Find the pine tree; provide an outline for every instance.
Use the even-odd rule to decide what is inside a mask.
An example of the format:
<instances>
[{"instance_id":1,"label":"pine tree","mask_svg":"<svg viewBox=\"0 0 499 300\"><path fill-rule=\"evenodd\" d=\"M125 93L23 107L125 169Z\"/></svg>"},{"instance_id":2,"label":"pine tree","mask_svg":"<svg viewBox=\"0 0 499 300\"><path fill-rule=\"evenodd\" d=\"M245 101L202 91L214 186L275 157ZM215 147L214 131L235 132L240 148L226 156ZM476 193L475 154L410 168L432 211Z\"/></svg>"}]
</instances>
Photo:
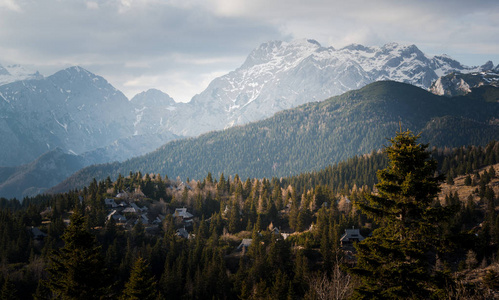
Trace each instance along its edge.
<instances>
[{"instance_id":1,"label":"pine tree","mask_svg":"<svg viewBox=\"0 0 499 300\"><path fill-rule=\"evenodd\" d=\"M273 284L271 290L271 297L269 298L273 299L280 300L280 299L285 300L287 299L287 294L289 283L288 277L279 268L275 274Z\"/></svg>"},{"instance_id":2,"label":"pine tree","mask_svg":"<svg viewBox=\"0 0 499 300\"><path fill-rule=\"evenodd\" d=\"M427 299L441 296L445 283L443 275L434 269L432 257L436 256L439 237L439 224L448 213L448 208L432 205L439 191L439 184L442 180L442 176L435 176L437 162L429 157L428 144L417 144L419 135L415 136L411 131L399 132L391 141L391 145L384 149L390 160L389 168L378 171L377 195L368 195L368 202L357 203L362 212L373 218L380 226L373 232L373 236L357 244L358 264L351 272L361 278L361 284L356 290L356 297L362 299L410 298Z\"/></svg>"},{"instance_id":3,"label":"pine tree","mask_svg":"<svg viewBox=\"0 0 499 300\"><path fill-rule=\"evenodd\" d=\"M135 262L131 272L129 281L125 284L125 288L123 292L123 299L128 299L147 300L156 298L156 282L154 278L148 269L148 266L143 258L139 257Z\"/></svg>"},{"instance_id":4,"label":"pine tree","mask_svg":"<svg viewBox=\"0 0 499 300\"><path fill-rule=\"evenodd\" d=\"M65 244L63 248L56 252L50 257L51 261L48 270L49 275L48 286L54 295L59 298L66 299L98 299L105 295L107 291L107 275L104 268L104 260L101 256L100 251L100 247L96 243L95 238L87 229L84 217L80 213L76 212L71 217L71 222L65 231L62 237Z\"/></svg>"},{"instance_id":5,"label":"pine tree","mask_svg":"<svg viewBox=\"0 0 499 300\"><path fill-rule=\"evenodd\" d=\"M11 300L18 299L16 295L16 289L14 285L10 280L9 277L6 277L1 289L0 290L0 299L3 300Z\"/></svg>"},{"instance_id":6,"label":"pine tree","mask_svg":"<svg viewBox=\"0 0 499 300\"><path fill-rule=\"evenodd\" d=\"M228 225L230 234L231 233L236 233L239 227L239 223L240 215L239 208L236 201L231 201L230 205L229 216L229 223Z\"/></svg>"}]
</instances>

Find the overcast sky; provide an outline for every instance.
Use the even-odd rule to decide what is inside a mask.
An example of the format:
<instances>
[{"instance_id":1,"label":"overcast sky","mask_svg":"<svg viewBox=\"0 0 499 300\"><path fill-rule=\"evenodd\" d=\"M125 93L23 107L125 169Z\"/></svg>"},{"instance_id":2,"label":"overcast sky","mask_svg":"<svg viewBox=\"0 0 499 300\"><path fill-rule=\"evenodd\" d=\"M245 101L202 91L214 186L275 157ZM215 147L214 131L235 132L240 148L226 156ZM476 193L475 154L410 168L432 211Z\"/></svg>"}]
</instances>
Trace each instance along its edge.
<instances>
[{"instance_id":1,"label":"overcast sky","mask_svg":"<svg viewBox=\"0 0 499 300\"><path fill-rule=\"evenodd\" d=\"M481 65L489 60L499 64L499 1L461 0L444 1L426 0L411 1L397 0L338 1L334 0L86 0L0 0L0 64L5 65L16 63L29 66L47 76L69 66L78 65L105 78L129 97L150 88L157 88L167 93L177 101L189 101L191 97L205 89L211 80L239 67L252 49L269 40L290 40L298 38L309 38L317 40L324 46L339 48L354 43L370 46L380 46L387 43L415 44L428 55L447 54L468 66Z\"/></svg>"}]
</instances>

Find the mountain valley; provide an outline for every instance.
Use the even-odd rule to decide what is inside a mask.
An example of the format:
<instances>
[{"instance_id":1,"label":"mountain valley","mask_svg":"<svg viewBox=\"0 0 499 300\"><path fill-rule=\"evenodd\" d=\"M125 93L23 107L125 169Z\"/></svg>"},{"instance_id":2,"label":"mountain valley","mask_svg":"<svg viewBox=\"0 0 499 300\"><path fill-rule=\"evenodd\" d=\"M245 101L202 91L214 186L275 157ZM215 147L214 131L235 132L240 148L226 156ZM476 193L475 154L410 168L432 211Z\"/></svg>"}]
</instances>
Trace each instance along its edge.
<instances>
[{"instance_id":1,"label":"mountain valley","mask_svg":"<svg viewBox=\"0 0 499 300\"><path fill-rule=\"evenodd\" d=\"M20 198L46 190L56 180L62 180L72 171L94 164L120 162L148 153L161 146L173 152L154 168L184 177L203 177L207 171L238 173L254 176L281 176L319 168L357 154L367 153L382 146L368 141L387 136L396 129L399 120L411 127L428 133L429 141L445 140L453 142L436 144L460 146L471 141L484 144L486 137L494 136L498 119L488 118L486 122L478 117L483 113L476 111L472 117L457 115L440 113L429 122L430 111L435 107L427 103L428 108L416 107L406 103L401 106L383 108L394 115L381 117L377 105L384 105L382 101L375 104L342 103L346 110L332 110L320 120L309 116L310 120L321 123L322 136L308 130L316 125L282 122L283 129L273 129L266 133L260 132L251 139L285 139L284 143L268 153L266 159L245 153L247 147L253 148L245 138L235 138L241 125L265 119L277 114L272 120L278 120L289 113L278 113L310 102L315 102L359 88L376 81L391 80L412 84L440 95L452 96L465 95L480 102L484 99L493 102L498 100L497 83L498 67L489 62L479 67L467 67L445 55L431 57L423 53L414 45L387 44L380 47L368 47L356 44L339 49L324 47L314 40L301 39L290 42L274 41L264 43L251 52L241 67L212 81L206 89L187 103L179 103L163 92L153 89L138 94L129 100L103 78L80 67L72 67L46 77L17 65L0 67L0 131L2 135L0 165L6 167L5 177L0 186L1 196ZM22 172L33 174L41 170L25 166L38 166L37 160L54 151L77 156L78 163L62 169L52 169L52 176L34 176L51 180L26 181L23 186L21 178L27 178ZM306 135L323 141L324 145L316 145L324 153L327 140L334 150L326 157L315 158L303 163L301 167L291 166L288 160L297 160L289 153L276 154L278 149L309 157L308 150L296 150L296 145L290 139L301 140ZM223 145L229 153L235 148L238 152L228 157L220 156L219 133L206 133L215 130L223 130L235 126L236 130L227 130L227 143L237 140L235 146ZM197 156L204 152L200 148L208 149L221 166L216 168ZM457 134L449 137L448 129L460 128L471 135ZM200 138L164 145L170 141L201 134ZM186 168L182 157L191 152L187 160L191 166ZM479 133L482 129L485 135L481 141ZM190 170L195 162L200 168ZM305 126L306 131L293 126ZM421 112L426 116L418 121ZM364 121L374 125L367 126Z\"/></svg>"},{"instance_id":2,"label":"mountain valley","mask_svg":"<svg viewBox=\"0 0 499 300\"><path fill-rule=\"evenodd\" d=\"M143 172L195 179L204 177L207 173L232 175L237 174L241 177L281 177L316 170L356 155L360 155L382 148L385 138L402 128L420 132L422 140L438 147L455 147L463 145L486 145L490 140L499 140L499 125L496 120L499 113L499 102L473 98L488 86L477 88L465 96L450 97L438 96L412 85L390 81L381 81L321 102L309 103L294 109L283 111L265 120L220 131L208 133L195 138L173 141L146 155L123 162L92 166L79 171L51 191L60 192L86 185L94 178L101 180L108 176L116 178L137 169Z\"/></svg>"}]
</instances>

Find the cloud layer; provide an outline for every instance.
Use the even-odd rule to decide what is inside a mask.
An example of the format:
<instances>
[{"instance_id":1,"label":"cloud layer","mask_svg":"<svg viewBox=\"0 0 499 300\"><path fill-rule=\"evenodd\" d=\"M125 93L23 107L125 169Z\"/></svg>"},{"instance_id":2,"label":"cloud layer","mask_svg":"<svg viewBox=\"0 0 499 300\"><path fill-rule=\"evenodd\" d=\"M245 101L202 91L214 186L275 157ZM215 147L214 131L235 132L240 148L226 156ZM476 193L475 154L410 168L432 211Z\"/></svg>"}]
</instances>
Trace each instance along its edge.
<instances>
[{"instance_id":1,"label":"cloud layer","mask_svg":"<svg viewBox=\"0 0 499 300\"><path fill-rule=\"evenodd\" d=\"M202 91L212 79L240 66L248 53L262 42L279 39L287 40L304 37L316 39L324 45L338 48L351 43L370 45L381 45L392 41L415 44L428 54L448 54L468 65L481 64L490 59L499 64L499 1L426 1L363 1L235 0L56 0L0 0L0 64L16 63L32 65L46 75L68 66L80 65L104 77L130 97L139 92L154 87L165 91L178 101L188 101L194 94Z\"/></svg>"}]
</instances>

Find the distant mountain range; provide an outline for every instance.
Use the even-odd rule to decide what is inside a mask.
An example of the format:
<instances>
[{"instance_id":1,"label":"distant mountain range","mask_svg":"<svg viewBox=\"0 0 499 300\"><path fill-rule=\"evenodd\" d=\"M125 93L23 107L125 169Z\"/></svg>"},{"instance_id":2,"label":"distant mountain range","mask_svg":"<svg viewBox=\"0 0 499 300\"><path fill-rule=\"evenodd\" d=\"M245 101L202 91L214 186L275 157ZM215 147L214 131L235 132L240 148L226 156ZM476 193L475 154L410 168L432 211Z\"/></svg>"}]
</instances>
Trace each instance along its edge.
<instances>
[{"instance_id":1,"label":"distant mountain range","mask_svg":"<svg viewBox=\"0 0 499 300\"><path fill-rule=\"evenodd\" d=\"M42 154L58 147L69 153L80 154L110 145L116 141L138 135L159 136L141 140L150 142L140 146L140 151L129 147L121 151L133 155L139 155L156 148L176 136L195 136L209 131L223 129L267 118L280 111L298 106L305 103L322 100L379 80L391 80L413 84L426 89L441 76L454 72L466 73L493 70L494 66L490 61L480 67L467 67L446 56L428 57L414 45L387 44L381 47L368 47L360 45L351 45L337 50L332 47L324 48L317 41L304 39L291 42L274 41L263 44L251 52L241 67L212 81L204 92L196 96L188 103L177 103L166 94L158 90L150 90L136 95L130 101L103 78L79 67L72 67L45 78L37 72L32 73L17 65L6 67L0 66L0 75L10 79L0 83L0 132L4 138L0 143L0 166L14 166L30 162ZM106 153L108 161L124 159L117 148L116 154ZM1 83L19 80L7 84Z\"/></svg>"},{"instance_id":2,"label":"distant mountain range","mask_svg":"<svg viewBox=\"0 0 499 300\"><path fill-rule=\"evenodd\" d=\"M0 67L0 133L3 137L0 142L0 166L7 166L11 177L19 178L17 166L37 165L41 155L53 155L60 152L79 156L77 160L84 166L115 161L123 161L132 157L145 154L170 141L185 136L195 136L213 130L219 130L268 118L277 112L334 96L379 80L393 80L412 84L427 89L442 75L468 73L472 77L485 72L492 74L499 69L489 62L479 67L467 67L444 55L432 57L426 55L413 45L388 44L381 47L368 47L360 45L352 45L339 49L323 47L315 40L299 40L291 42L273 41L261 45L252 51L241 67L212 81L205 91L195 97L188 103L178 103L161 91L152 89L139 94L129 100L103 78L80 67L72 67L46 77L17 65ZM18 197L47 188L49 183L40 181L36 188L28 184L20 194L4 194ZM12 190L6 182L13 182L10 177L0 182L0 197L4 190ZM449 88L444 78L439 88L434 88L436 93ZM55 168L53 177L62 179L67 173L56 174ZM478 97L493 97L488 89L487 94ZM29 168L30 172L37 172L35 168ZM21 185L14 190L23 190ZM479 85L468 84L471 88Z\"/></svg>"},{"instance_id":3,"label":"distant mountain range","mask_svg":"<svg viewBox=\"0 0 499 300\"><path fill-rule=\"evenodd\" d=\"M414 45L402 45L395 43L388 44L381 47L368 47L356 44L339 49L322 47L317 41L304 39L291 42L276 41L265 43L253 50L240 68L212 81L206 90L196 96L187 104L188 110L180 113L180 108L171 116L168 129L175 133L188 136L193 136L212 130L218 130L263 119L279 111L295 107L309 102L322 100L351 90L360 88L375 81L390 80L412 84L426 89L441 76L454 72L467 73L494 69L493 62L488 62L480 67L467 67L445 55L431 57L423 53Z\"/></svg>"},{"instance_id":4,"label":"distant mountain range","mask_svg":"<svg viewBox=\"0 0 499 300\"><path fill-rule=\"evenodd\" d=\"M0 65L0 85L11 83L17 81L35 79L43 79L43 75L42 75L37 71L33 72L27 69L23 66L17 64L13 65L4 66Z\"/></svg>"},{"instance_id":5,"label":"distant mountain range","mask_svg":"<svg viewBox=\"0 0 499 300\"><path fill-rule=\"evenodd\" d=\"M253 177L281 177L319 169L355 155L365 154L382 147L386 142L385 138L395 135L401 121L402 128L422 133L422 140L438 147L451 147L463 145L483 145L490 141L499 139L499 124L496 119L499 114L499 99L485 99L471 95L484 95L484 90L499 90L490 86L473 89L471 93L464 96L450 97L438 96L412 85L386 81L371 84L359 90L351 91L322 102L310 103L297 108L280 112L265 120L199 136L198 138L173 141L146 155L123 162L92 166L79 171L52 190L59 192L88 184L92 178L102 179L106 176L116 177L120 173L124 175L134 171L195 179L204 178L208 173L232 175L239 174L240 178Z\"/></svg>"},{"instance_id":6,"label":"distant mountain range","mask_svg":"<svg viewBox=\"0 0 499 300\"><path fill-rule=\"evenodd\" d=\"M470 93L472 88L490 85L490 86L499 87L499 67L494 70L490 70L479 72L474 72L465 74L453 72L439 78L431 85L430 90L433 94L440 95L451 96L464 95Z\"/></svg>"},{"instance_id":7,"label":"distant mountain range","mask_svg":"<svg viewBox=\"0 0 499 300\"><path fill-rule=\"evenodd\" d=\"M134 147L127 149L117 149L116 155L108 153L108 161L119 160L124 152L132 154L126 158L145 153L176 137L168 132L151 129L155 125L153 120L142 116L147 115L145 104L151 101L143 100L130 101L103 78L78 67L72 67L45 78L18 81L0 86L0 133L3 137L0 141L0 166L14 166L30 162L46 152L59 147L66 153L81 154L111 145L122 139L129 139L134 136L143 135L159 135L163 138L153 138L143 139L141 143L150 142L136 147L143 148L148 145L144 151L134 151ZM94 162L103 162L99 158Z\"/></svg>"},{"instance_id":8,"label":"distant mountain range","mask_svg":"<svg viewBox=\"0 0 499 300\"><path fill-rule=\"evenodd\" d=\"M5 198L16 198L21 199L27 196L34 196L45 191L48 188L55 185L83 167L87 166L81 156L65 153L59 147L44 154L32 162L27 164L15 167L0 167L0 195Z\"/></svg>"}]
</instances>

